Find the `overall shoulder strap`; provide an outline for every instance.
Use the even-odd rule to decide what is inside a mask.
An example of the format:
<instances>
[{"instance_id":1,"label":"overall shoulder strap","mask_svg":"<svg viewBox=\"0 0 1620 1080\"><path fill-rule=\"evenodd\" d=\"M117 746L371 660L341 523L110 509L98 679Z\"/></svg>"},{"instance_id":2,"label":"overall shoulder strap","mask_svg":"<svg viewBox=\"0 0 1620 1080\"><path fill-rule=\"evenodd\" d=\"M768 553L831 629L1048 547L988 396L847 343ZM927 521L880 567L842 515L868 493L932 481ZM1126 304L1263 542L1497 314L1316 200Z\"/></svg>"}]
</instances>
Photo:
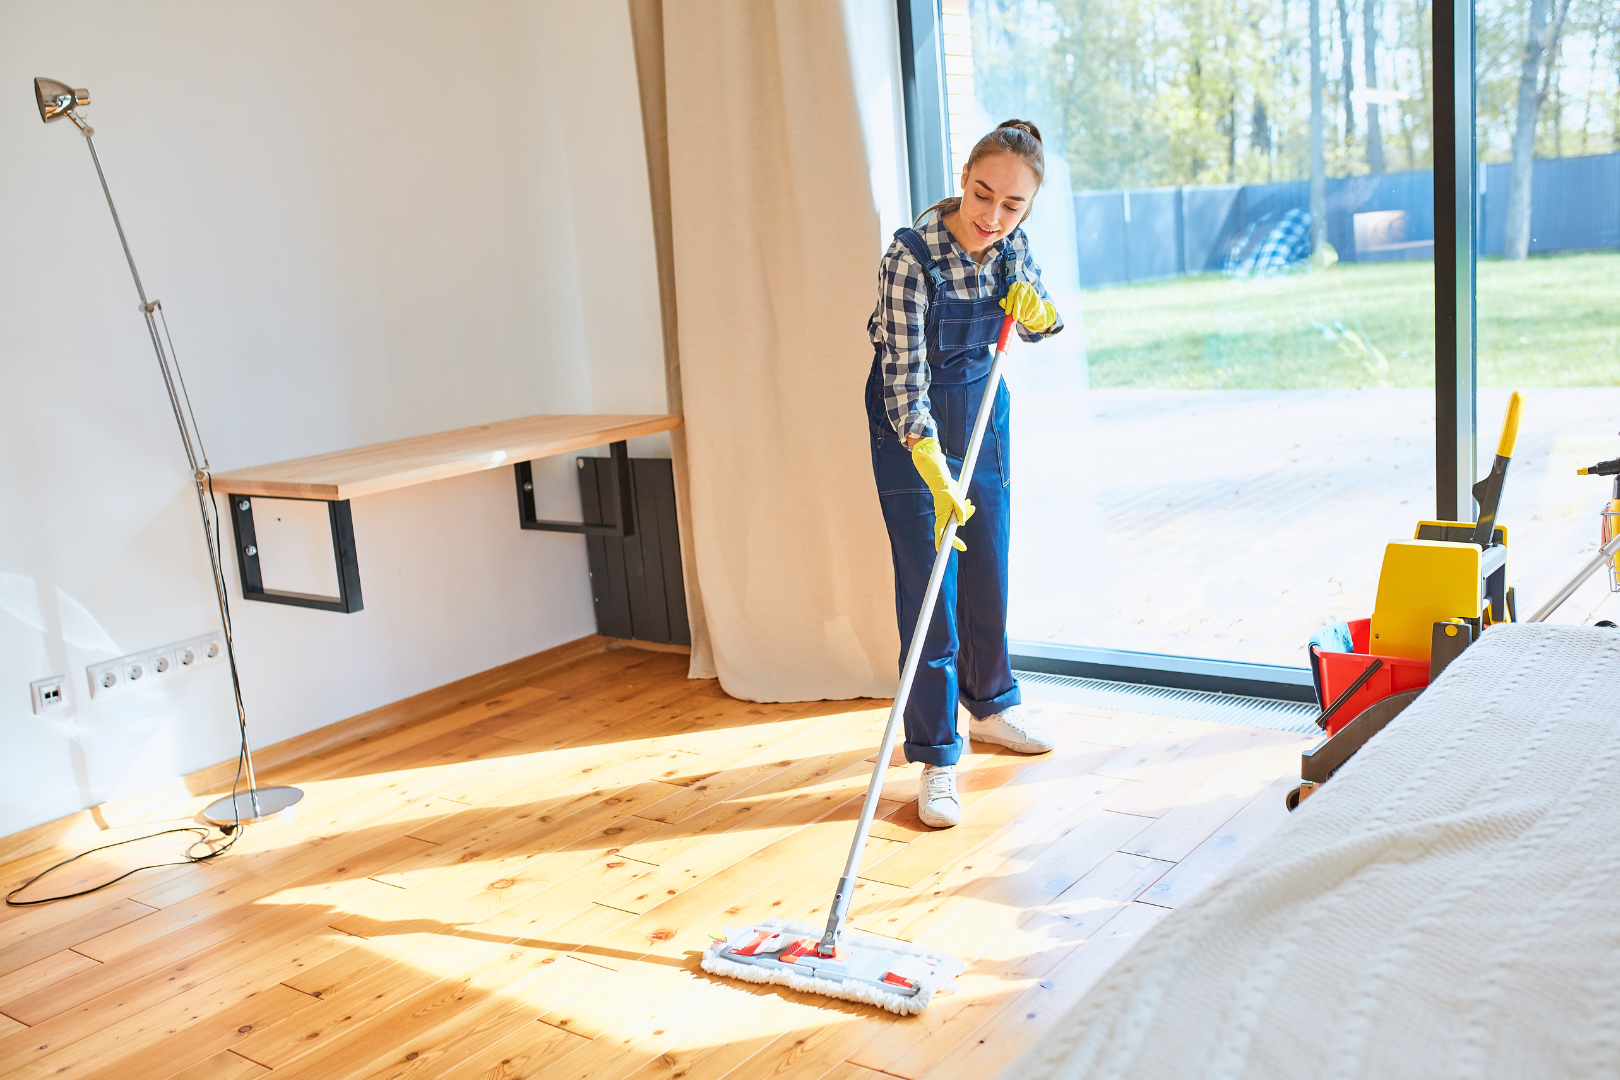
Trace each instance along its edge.
<instances>
[{"instance_id":1,"label":"overall shoulder strap","mask_svg":"<svg viewBox=\"0 0 1620 1080\"><path fill-rule=\"evenodd\" d=\"M1018 239L1026 236L1020 228L1016 228L1008 237L1004 244L1002 256L1005 283L1009 286L1014 281L1018 280L1019 261L1017 253Z\"/></svg>"},{"instance_id":2,"label":"overall shoulder strap","mask_svg":"<svg viewBox=\"0 0 1620 1080\"><path fill-rule=\"evenodd\" d=\"M944 273L930 253L918 229L907 227L899 230L894 234L894 238L904 244L917 260L922 265L929 283L928 287L930 295L944 283Z\"/></svg>"}]
</instances>

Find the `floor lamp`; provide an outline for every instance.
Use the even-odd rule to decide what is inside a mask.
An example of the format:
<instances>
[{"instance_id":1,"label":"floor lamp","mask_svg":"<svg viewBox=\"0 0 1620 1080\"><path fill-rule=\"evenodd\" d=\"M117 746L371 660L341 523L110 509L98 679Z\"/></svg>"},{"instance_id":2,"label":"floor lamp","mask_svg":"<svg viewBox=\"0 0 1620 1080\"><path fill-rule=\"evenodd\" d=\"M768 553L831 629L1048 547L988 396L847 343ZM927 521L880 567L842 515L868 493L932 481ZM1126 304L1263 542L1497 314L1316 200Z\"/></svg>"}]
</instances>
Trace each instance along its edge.
<instances>
[{"instance_id":1,"label":"floor lamp","mask_svg":"<svg viewBox=\"0 0 1620 1080\"><path fill-rule=\"evenodd\" d=\"M47 124L67 117L85 138L135 284L143 314L193 476L223 629L240 734L238 769L231 793L207 806L202 815L229 835L241 825L271 816L297 803L304 793L296 787L279 786L261 787L257 784L247 732L246 715L235 658L227 588L218 545L218 514L213 498L210 467L175 354L160 301L148 299L122 227L93 139L94 130L76 110L90 103L89 93L52 79L35 78L34 89L41 118ZM246 790L239 790L245 778Z\"/></svg>"}]
</instances>

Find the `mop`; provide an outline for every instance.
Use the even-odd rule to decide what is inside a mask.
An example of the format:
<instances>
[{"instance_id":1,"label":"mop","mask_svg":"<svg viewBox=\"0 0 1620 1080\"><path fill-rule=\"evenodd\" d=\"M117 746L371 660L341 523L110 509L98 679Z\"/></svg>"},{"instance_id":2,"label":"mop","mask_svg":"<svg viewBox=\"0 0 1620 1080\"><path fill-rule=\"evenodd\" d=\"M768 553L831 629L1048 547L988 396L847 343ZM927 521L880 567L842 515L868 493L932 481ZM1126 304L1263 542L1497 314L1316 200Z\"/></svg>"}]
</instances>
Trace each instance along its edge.
<instances>
[{"instance_id":1,"label":"mop","mask_svg":"<svg viewBox=\"0 0 1620 1080\"><path fill-rule=\"evenodd\" d=\"M774 918L727 932L705 950L701 967L711 973L757 983L775 983L831 997L874 1004L901 1015L920 1015L940 988L950 983L964 968L958 958L896 939L884 938L844 928L866 844L901 721L919 664L926 630L935 607L960 521L954 513L943 533L864 801L842 876L839 880L825 929ZM1003 320L989 377L968 445L958 487L966 496L995 398L1014 317L1009 313Z\"/></svg>"}]
</instances>

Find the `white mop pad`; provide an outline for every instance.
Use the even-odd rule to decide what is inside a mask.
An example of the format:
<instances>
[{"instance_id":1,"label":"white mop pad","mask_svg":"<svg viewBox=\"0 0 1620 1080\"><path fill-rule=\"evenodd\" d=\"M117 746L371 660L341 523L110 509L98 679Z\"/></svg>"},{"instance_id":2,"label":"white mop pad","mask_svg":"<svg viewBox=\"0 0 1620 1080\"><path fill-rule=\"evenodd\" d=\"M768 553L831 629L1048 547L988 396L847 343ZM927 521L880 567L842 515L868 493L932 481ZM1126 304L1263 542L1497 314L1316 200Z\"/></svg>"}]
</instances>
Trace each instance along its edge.
<instances>
[{"instance_id":1,"label":"white mop pad","mask_svg":"<svg viewBox=\"0 0 1620 1080\"><path fill-rule=\"evenodd\" d=\"M809 925L772 918L734 931L729 925L724 938L715 940L705 951L701 966L710 973L758 983L774 983L835 998L874 1004L900 1015L917 1015L924 1011L936 992L950 983L964 968L957 958L902 941L846 930L840 934L836 957L824 959L815 953L823 931Z\"/></svg>"}]
</instances>

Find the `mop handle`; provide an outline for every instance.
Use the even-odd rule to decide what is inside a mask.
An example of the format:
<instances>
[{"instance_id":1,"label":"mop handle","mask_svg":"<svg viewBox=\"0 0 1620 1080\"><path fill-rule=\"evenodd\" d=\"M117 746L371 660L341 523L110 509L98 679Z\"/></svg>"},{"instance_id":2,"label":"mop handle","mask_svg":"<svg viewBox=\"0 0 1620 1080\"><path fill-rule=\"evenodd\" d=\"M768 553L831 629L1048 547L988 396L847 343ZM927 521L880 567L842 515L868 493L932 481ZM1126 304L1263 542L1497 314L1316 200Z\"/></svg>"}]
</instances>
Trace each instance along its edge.
<instances>
[{"instance_id":1,"label":"mop handle","mask_svg":"<svg viewBox=\"0 0 1620 1080\"><path fill-rule=\"evenodd\" d=\"M832 956L851 902L854 886L902 717L917 672L926 635L950 558L960 521L954 512L942 535L900 679L842 877L839 882L825 932L817 952L824 956ZM965 500L1000 382L1001 371L1015 317L1009 312L1002 321L992 365L967 448L958 485Z\"/></svg>"},{"instance_id":2,"label":"mop handle","mask_svg":"<svg viewBox=\"0 0 1620 1080\"><path fill-rule=\"evenodd\" d=\"M1544 605L1528 618L1527 622L1543 622L1563 603L1595 572L1600 568L1620 550L1620 532L1614 537L1604 544L1590 562L1584 567Z\"/></svg>"}]
</instances>

